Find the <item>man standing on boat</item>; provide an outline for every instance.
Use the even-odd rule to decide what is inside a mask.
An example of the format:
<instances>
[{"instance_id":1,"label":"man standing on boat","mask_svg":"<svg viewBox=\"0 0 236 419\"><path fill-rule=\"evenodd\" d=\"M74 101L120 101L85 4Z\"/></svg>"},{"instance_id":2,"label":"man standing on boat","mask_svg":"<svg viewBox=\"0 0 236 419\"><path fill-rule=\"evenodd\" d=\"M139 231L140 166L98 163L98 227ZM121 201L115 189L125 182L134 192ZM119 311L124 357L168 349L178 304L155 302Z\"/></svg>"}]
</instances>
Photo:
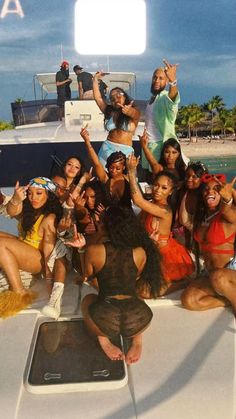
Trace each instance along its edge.
<instances>
[{"instance_id":1,"label":"man standing on boat","mask_svg":"<svg viewBox=\"0 0 236 419\"><path fill-rule=\"evenodd\" d=\"M158 162L163 142L170 138L174 138L177 139L175 132L175 122L177 115L180 98L178 90L176 73L177 69L177 64L172 65L165 60L163 60L165 67L160 67L154 70L151 85L151 91L152 95L147 105L145 117L145 125L148 137L148 147ZM142 152L142 167L151 171L149 164ZM169 91L165 90L168 83L169 85Z\"/></svg>"},{"instance_id":2,"label":"man standing on boat","mask_svg":"<svg viewBox=\"0 0 236 419\"><path fill-rule=\"evenodd\" d=\"M71 92L70 85L72 81L69 77L69 63L66 61L62 61L60 69L56 74L57 98L57 103L59 107L59 117L60 121L64 115L64 104L66 100L70 100L71 98Z\"/></svg>"},{"instance_id":3,"label":"man standing on boat","mask_svg":"<svg viewBox=\"0 0 236 419\"><path fill-rule=\"evenodd\" d=\"M93 92L93 77L91 73L85 71L84 72L82 67L78 65L73 66L73 70L77 76L78 86L78 91L79 99L94 99Z\"/></svg>"}]
</instances>

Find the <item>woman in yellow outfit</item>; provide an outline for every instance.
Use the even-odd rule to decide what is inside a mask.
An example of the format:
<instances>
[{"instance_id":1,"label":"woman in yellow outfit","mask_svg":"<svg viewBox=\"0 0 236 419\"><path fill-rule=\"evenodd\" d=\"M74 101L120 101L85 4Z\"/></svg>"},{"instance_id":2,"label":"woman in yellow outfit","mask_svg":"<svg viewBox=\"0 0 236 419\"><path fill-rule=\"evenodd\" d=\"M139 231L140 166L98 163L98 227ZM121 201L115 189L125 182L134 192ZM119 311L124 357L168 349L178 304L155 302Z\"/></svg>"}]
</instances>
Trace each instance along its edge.
<instances>
[{"instance_id":1,"label":"woman in yellow outfit","mask_svg":"<svg viewBox=\"0 0 236 419\"><path fill-rule=\"evenodd\" d=\"M36 298L35 294L25 288L21 280L20 271L21 270L34 274L43 273L46 279L52 278L52 274L48 266L48 262L56 241L56 225L61 217L62 210L59 200L54 194L55 185L47 178L40 177L32 179L26 187L20 186L18 181L13 195L7 206L7 211L10 216L18 219L19 223L18 227L19 233L19 237L2 232L0 232L0 267L4 272L9 285L9 290L5 291L0 294L0 317L8 317L27 307Z\"/></svg>"}]
</instances>

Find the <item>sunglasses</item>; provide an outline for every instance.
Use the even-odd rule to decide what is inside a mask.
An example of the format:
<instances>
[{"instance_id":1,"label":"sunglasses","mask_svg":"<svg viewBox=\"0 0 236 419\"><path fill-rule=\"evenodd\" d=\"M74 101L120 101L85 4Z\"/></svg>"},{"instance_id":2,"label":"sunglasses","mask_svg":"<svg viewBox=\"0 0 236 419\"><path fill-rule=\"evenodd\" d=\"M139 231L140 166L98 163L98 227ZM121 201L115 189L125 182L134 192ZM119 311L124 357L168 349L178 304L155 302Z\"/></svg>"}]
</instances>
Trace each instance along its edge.
<instances>
[{"instance_id":1,"label":"sunglasses","mask_svg":"<svg viewBox=\"0 0 236 419\"><path fill-rule=\"evenodd\" d=\"M225 183L226 181L226 175L224 174L211 174L207 173L205 174L201 177L201 181L204 183L207 183L213 180L217 180L222 183Z\"/></svg>"},{"instance_id":2,"label":"sunglasses","mask_svg":"<svg viewBox=\"0 0 236 419\"><path fill-rule=\"evenodd\" d=\"M70 187L65 187L55 182L53 182L56 187L56 188L60 189L64 191L70 191Z\"/></svg>"},{"instance_id":3,"label":"sunglasses","mask_svg":"<svg viewBox=\"0 0 236 419\"><path fill-rule=\"evenodd\" d=\"M124 96L124 93L122 92L118 92L116 93L111 95L110 98L111 101L115 100L117 98Z\"/></svg>"}]
</instances>

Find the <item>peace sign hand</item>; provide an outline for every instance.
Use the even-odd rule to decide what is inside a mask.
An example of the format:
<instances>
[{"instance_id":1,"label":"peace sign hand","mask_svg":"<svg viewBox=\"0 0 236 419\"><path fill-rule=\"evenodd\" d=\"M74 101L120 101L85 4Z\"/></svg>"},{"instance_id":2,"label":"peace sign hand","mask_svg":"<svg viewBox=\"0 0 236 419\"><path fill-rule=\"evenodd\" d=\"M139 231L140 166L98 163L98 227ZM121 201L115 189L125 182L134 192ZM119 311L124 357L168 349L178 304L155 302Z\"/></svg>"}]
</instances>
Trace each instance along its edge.
<instances>
[{"instance_id":1,"label":"peace sign hand","mask_svg":"<svg viewBox=\"0 0 236 419\"><path fill-rule=\"evenodd\" d=\"M221 196L224 202L226 203L230 202L233 197L233 193L234 185L236 181L236 177L234 177L231 182L224 184L221 182L216 178L217 182L221 187L219 193Z\"/></svg>"}]
</instances>

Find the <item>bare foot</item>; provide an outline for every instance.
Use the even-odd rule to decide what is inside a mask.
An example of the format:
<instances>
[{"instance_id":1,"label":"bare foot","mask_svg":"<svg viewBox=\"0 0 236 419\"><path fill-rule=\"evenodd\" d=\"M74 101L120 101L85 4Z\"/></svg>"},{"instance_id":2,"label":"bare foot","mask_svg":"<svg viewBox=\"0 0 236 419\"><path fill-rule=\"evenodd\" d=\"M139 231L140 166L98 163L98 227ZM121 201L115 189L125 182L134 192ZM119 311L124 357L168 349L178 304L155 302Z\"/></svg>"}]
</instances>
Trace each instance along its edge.
<instances>
[{"instance_id":1,"label":"bare foot","mask_svg":"<svg viewBox=\"0 0 236 419\"><path fill-rule=\"evenodd\" d=\"M112 360L116 360L121 361L119 360L124 360L124 355L120 348L112 344L110 340L107 337L103 336L98 336L98 340L100 344L100 345L107 356Z\"/></svg>"},{"instance_id":2,"label":"bare foot","mask_svg":"<svg viewBox=\"0 0 236 419\"><path fill-rule=\"evenodd\" d=\"M129 349L125 358L127 365L129 365L138 361L140 358L142 350L142 335L140 334L134 337L133 338L132 343L130 349Z\"/></svg>"}]
</instances>

